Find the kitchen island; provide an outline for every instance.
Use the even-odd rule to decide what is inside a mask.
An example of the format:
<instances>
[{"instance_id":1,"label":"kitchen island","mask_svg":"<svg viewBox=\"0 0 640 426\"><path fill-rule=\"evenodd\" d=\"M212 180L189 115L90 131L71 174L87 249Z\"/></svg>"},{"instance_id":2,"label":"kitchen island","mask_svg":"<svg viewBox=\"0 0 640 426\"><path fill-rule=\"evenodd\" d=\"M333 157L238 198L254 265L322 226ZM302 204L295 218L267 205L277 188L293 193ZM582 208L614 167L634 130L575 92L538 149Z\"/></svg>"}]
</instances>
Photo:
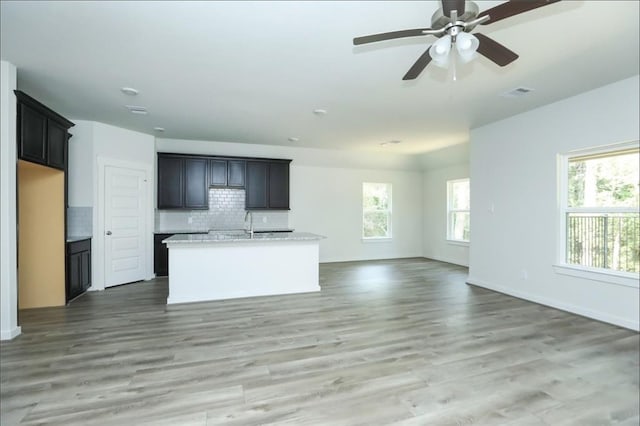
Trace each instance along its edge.
<instances>
[{"instance_id":1,"label":"kitchen island","mask_svg":"<svg viewBox=\"0 0 640 426\"><path fill-rule=\"evenodd\" d=\"M163 240L169 251L169 293L166 304L182 303L259 296L320 291L318 270L319 260L319 243L323 236L301 232L286 232L262 233L251 235L242 231L234 232L212 232L205 234L175 235Z\"/></svg>"}]
</instances>

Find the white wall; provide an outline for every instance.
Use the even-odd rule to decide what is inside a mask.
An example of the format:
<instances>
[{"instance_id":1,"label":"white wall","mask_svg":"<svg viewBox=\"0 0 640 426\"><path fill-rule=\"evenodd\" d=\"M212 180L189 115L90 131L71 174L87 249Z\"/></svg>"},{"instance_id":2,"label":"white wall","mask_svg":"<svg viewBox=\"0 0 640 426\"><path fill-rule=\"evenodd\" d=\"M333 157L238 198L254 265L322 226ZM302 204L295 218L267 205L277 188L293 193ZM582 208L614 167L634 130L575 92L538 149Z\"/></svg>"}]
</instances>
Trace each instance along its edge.
<instances>
[{"instance_id":1,"label":"white wall","mask_svg":"<svg viewBox=\"0 0 640 426\"><path fill-rule=\"evenodd\" d=\"M423 194L424 228L423 253L424 257L465 266L469 266L469 246L447 241L447 180L469 178L469 165L467 161L466 163L435 169L425 170L423 177L423 184L424 190ZM471 230L471 244L473 244L473 230Z\"/></svg>"},{"instance_id":2,"label":"white wall","mask_svg":"<svg viewBox=\"0 0 640 426\"><path fill-rule=\"evenodd\" d=\"M17 318L17 253L16 230L16 160L17 156L16 135L16 99L13 92L17 87L17 78L16 69L14 65L5 61L0 61L0 340L12 339L21 333Z\"/></svg>"},{"instance_id":3,"label":"white wall","mask_svg":"<svg viewBox=\"0 0 640 426\"><path fill-rule=\"evenodd\" d=\"M70 133L74 136L69 140L68 153L68 160L69 164L68 173L68 200L69 206L76 207L88 207L93 206L93 199L94 187L93 176L95 165L93 150L93 137L94 122L79 120L71 120L76 125L70 129Z\"/></svg>"},{"instance_id":4,"label":"white wall","mask_svg":"<svg viewBox=\"0 0 640 426\"><path fill-rule=\"evenodd\" d=\"M556 274L552 266L560 260L557 251L558 231L557 154L577 149L639 139L639 77L631 78L473 130L471 134L471 203L473 210L471 217L472 241L470 252L470 283L633 329L639 329L639 289L635 288Z\"/></svg>"},{"instance_id":5,"label":"white wall","mask_svg":"<svg viewBox=\"0 0 640 426\"><path fill-rule=\"evenodd\" d=\"M153 190L155 183L155 141L153 136L97 122L78 120L71 120L77 125L71 129L74 135L69 146L69 202L71 206L93 207L92 272L92 290L104 289L104 230L101 221L102 206L100 197L101 173L100 162L133 163L149 169L148 177L149 195L145 209L148 228L146 246L146 266L148 279L153 278L153 235L154 207Z\"/></svg>"},{"instance_id":6,"label":"white wall","mask_svg":"<svg viewBox=\"0 0 640 426\"><path fill-rule=\"evenodd\" d=\"M422 256L422 178L418 159L414 157L381 153L365 154L331 150L322 150L292 147L162 139L156 139L157 152L172 152L263 157L292 159L290 175L290 202L289 225L299 231L313 232L328 237L320 244L320 261L325 262ZM393 208L392 225L393 239L389 242L363 242L361 238L362 220L362 182L384 182L392 184Z\"/></svg>"}]
</instances>

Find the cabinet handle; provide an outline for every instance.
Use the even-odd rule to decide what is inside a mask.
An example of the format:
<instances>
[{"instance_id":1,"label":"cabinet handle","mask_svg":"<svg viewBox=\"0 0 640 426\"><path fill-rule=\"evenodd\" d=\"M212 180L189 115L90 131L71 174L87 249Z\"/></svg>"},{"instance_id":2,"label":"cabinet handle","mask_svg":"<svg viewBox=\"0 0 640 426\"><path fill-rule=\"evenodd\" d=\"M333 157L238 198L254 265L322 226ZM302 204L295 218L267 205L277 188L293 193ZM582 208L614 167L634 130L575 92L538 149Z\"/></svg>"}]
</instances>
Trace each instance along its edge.
<instances>
[{"instance_id":1,"label":"cabinet handle","mask_svg":"<svg viewBox=\"0 0 640 426\"><path fill-rule=\"evenodd\" d=\"M110 231L106 231L106 235L109 235L107 236L112 235L112 232Z\"/></svg>"}]
</instances>

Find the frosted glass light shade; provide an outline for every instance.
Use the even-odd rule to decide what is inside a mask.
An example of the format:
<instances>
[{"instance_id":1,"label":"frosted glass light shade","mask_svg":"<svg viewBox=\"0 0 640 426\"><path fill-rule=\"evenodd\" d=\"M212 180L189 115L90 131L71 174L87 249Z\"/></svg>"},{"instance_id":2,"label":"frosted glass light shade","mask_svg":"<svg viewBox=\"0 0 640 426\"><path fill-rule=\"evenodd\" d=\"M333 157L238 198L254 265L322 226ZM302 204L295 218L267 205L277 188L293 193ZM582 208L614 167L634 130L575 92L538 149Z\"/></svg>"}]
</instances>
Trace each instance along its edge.
<instances>
[{"instance_id":1,"label":"frosted glass light shade","mask_svg":"<svg viewBox=\"0 0 640 426\"><path fill-rule=\"evenodd\" d=\"M447 34L439 39L433 44L429 50L429 54L436 65L440 67L447 68L449 61L449 56L451 49L451 36Z\"/></svg>"},{"instance_id":2,"label":"frosted glass light shade","mask_svg":"<svg viewBox=\"0 0 640 426\"><path fill-rule=\"evenodd\" d=\"M462 62L466 63L472 60L476 56L476 52L479 46L479 40L474 35L464 32L460 32L457 36L455 45L458 53Z\"/></svg>"}]
</instances>

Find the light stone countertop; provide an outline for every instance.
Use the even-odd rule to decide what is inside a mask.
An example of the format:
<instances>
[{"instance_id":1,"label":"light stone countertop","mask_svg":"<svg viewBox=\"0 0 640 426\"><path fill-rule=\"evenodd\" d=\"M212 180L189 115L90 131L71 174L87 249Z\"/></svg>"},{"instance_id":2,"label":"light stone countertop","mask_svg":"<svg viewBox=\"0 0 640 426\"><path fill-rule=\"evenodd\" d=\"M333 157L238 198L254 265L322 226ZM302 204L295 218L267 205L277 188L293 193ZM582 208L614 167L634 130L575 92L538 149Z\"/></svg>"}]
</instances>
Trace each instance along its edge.
<instances>
[{"instance_id":1,"label":"light stone countertop","mask_svg":"<svg viewBox=\"0 0 640 426\"><path fill-rule=\"evenodd\" d=\"M71 236L67 236L66 241L67 243L80 241L88 239L92 239L92 236L88 235L83 235L85 236L79 235L75 235Z\"/></svg>"},{"instance_id":2,"label":"light stone countertop","mask_svg":"<svg viewBox=\"0 0 640 426\"><path fill-rule=\"evenodd\" d=\"M242 232L242 229L185 229L187 228L180 229L176 228L172 229L161 229L157 228L154 230L154 234L204 234L214 232ZM254 233L277 232L292 232L295 230L291 228L254 228Z\"/></svg>"},{"instance_id":3,"label":"light stone countertop","mask_svg":"<svg viewBox=\"0 0 640 426\"><path fill-rule=\"evenodd\" d=\"M301 241L320 240L327 237L311 233L303 232L280 232L254 233L253 240L249 234L242 231L215 231L207 234L190 234L174 235L162 241L164 243L168 245L207 243L220 243L247 242L249 243L265 241Z\"/></svg>"}]
</instances>

